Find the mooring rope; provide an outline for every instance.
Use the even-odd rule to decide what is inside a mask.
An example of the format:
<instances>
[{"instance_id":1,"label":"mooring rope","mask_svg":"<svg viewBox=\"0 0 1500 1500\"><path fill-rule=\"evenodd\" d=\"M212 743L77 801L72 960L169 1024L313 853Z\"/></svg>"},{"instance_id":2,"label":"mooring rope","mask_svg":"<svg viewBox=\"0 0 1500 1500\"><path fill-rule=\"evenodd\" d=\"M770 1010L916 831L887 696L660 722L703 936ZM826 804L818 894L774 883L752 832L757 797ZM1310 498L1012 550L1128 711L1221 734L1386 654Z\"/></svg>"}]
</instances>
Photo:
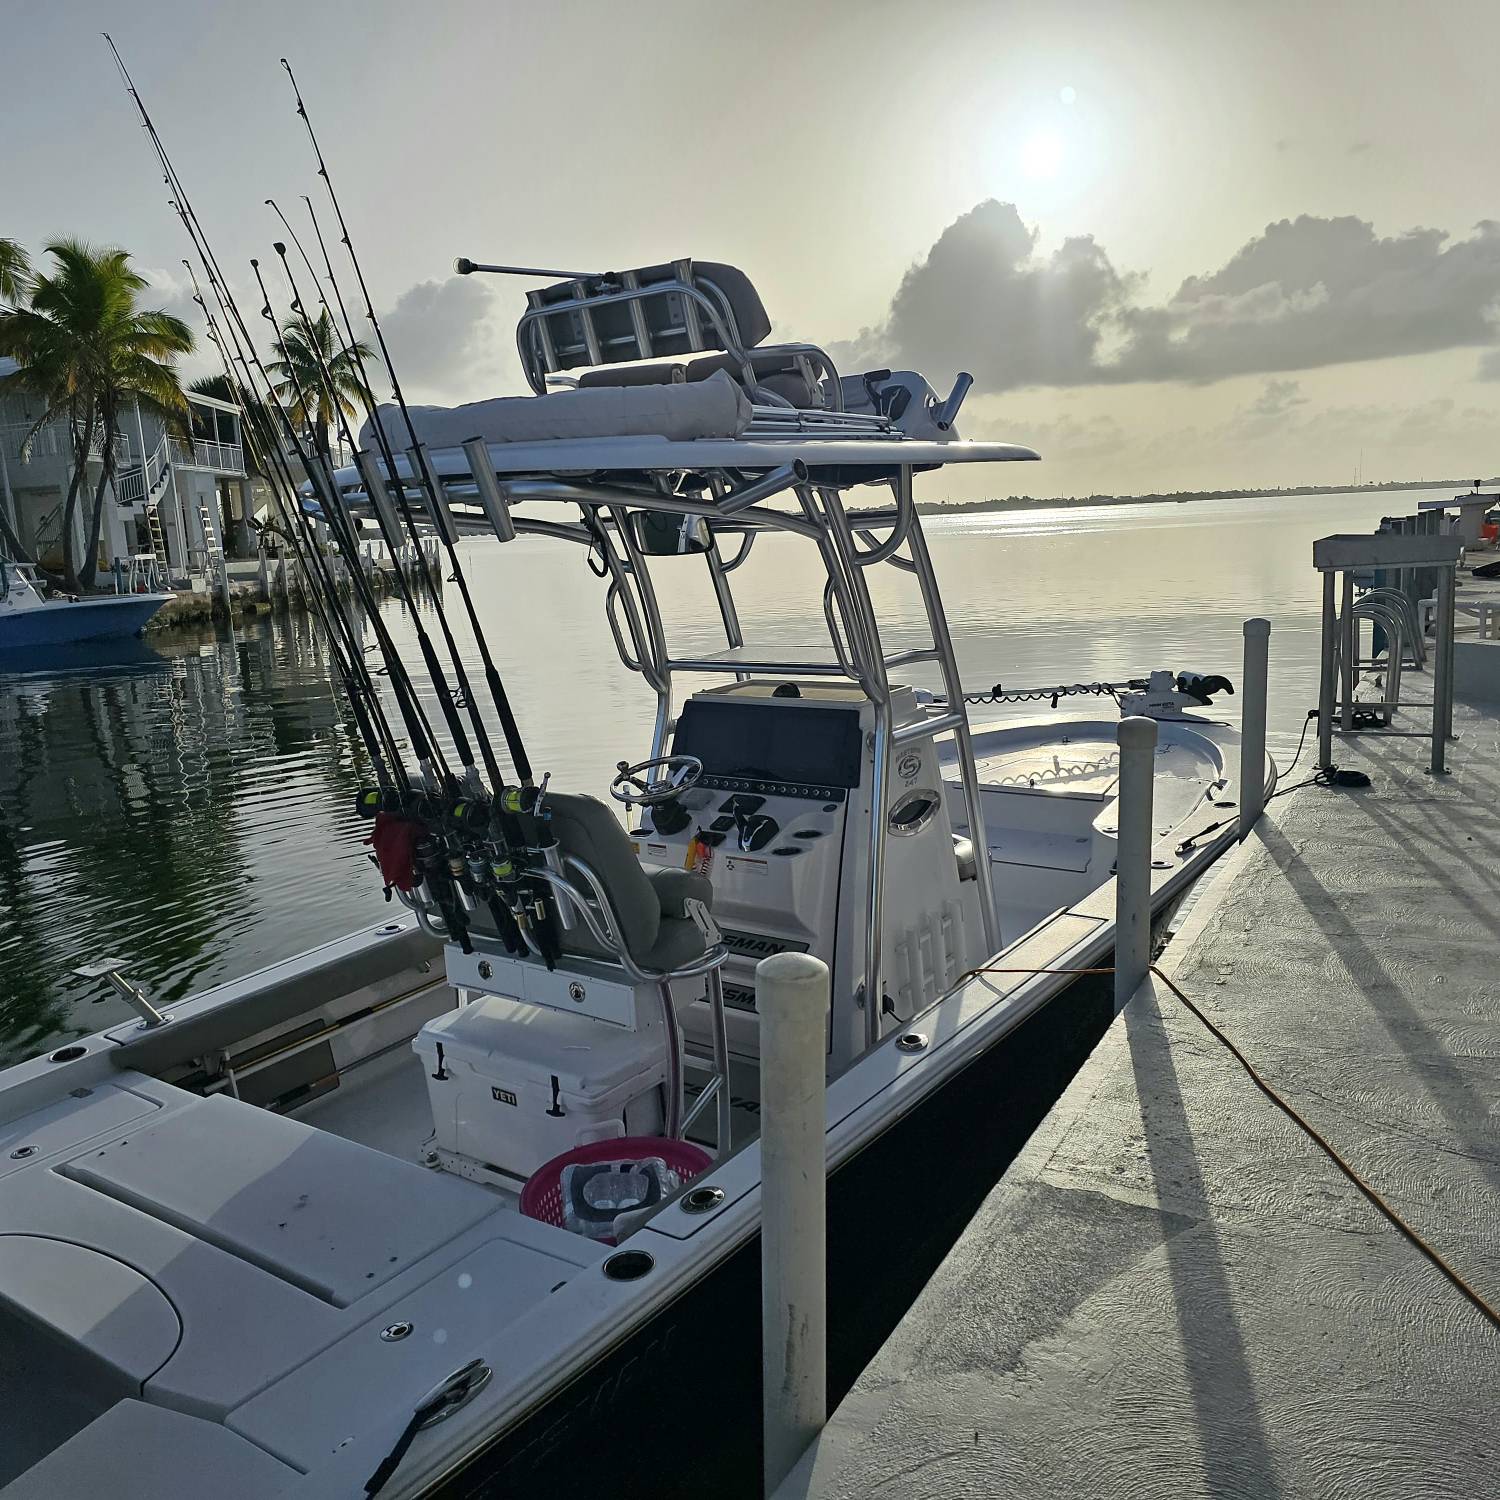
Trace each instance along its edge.
<instances>
[{"instance_id":1,"label":"mooring rope","mask_svg":"<svg viewBox=\"0 0 1500 1500\"><path fill-rule=\"evenodd\" d=\"M1495 1327L1500 1329L1500 1310L1462 1276L1438 1249L1400 1215L1323 1134L1268 1082L1238 1047L1159 967L1152 963L1148 971L1163 982L1189 1012L1228 1051L1259 1090L1320 1148L1362 1195ZM1064 969L1056 968L1011 968L1000 966L982 966L959 976L958 984L983 974L1093 976L1114 975L1114 967Z\"/></svg>"}]
</instances>

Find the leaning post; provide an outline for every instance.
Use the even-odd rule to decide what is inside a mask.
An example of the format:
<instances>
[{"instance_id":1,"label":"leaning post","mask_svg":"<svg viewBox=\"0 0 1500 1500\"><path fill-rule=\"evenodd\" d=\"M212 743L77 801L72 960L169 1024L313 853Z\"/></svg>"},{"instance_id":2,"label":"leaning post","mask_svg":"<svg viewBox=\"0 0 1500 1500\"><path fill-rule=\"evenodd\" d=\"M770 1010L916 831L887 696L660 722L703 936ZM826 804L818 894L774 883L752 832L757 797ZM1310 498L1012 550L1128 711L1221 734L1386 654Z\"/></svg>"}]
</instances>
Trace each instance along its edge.
<instances>
[{"instance_id":1,"label":"leaning post","mask_svg":"<svg viewBox=\"0 0 1500 1500\"><path fill-rule=\"evenodd\" d=\"M1242 709L1238 838L1243 839L1258 820L1264 807L1269 641L1271 626L1268 620L1256 617L1245 621L1243 626L1244 644L1242 679Z\"/></svg>"},{"instance_id":2,"label":"leaning post","mask_svg":"<svg viewBox=\"0 0 1500 1500\"><path fill-rule=\"evenodd\" d=\"M830 981L828 965L809 954L787 952L762 960L756 967L756 998L761 1030L762 1298L764 1493L770 1497L826 1423L826 1222L825 1063Z\"/></svg>"},{"instance_id":3,"label":"leaning post","mask_svg":"<svg viewBox=\"0 0 1500 1500\"><path fill-rule=\"evenodd\" d=\"M1153 830L1153 777L1158 728L1155 719L1134 715L1120 720L1117 733L1120 755L1116 881L1116 931L1114 989L1114 1009L1118 1015L1145 978L1150 964L1151 919L1151 854Z\"/></svg>"}]
</instances>

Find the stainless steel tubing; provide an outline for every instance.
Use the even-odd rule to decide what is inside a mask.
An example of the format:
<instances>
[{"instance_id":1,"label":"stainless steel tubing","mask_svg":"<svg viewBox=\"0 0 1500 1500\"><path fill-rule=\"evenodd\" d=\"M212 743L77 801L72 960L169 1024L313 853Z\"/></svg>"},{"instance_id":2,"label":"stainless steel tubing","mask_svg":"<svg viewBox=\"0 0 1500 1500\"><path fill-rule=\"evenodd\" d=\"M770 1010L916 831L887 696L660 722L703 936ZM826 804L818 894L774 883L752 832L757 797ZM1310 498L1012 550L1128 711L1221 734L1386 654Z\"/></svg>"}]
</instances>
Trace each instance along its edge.
<instances>
[{"instance_id":1,"label":"stainless steel tubing","mask_svg":"<svg viewBox=\"0 0 1500 1500\"><path fill-rule=\"evenodd\" d=\"M950 393L943 403L932 412L933 422L941 432L950 429L973 383L973 377L967 372L960 372Z\"/></svg>"},{"instance_id":2,"label":"stainless steel tubing","mask_svg":"<svg viewBox=\"0 0 1500 1500\"><path fill-rule=\"evenodd\" d=\"M1342 589L1339 624L1340 702L1341 727L1345 732L1353 729L1353 691L1358 632L1354 614L1354 580L1351 572L1345 571L1342 575Z\"/></svg>"},{"instance_id":3,"label":"stainless steel tubing","mask_svg":"<svg viewBox=\"0 0 1500 1500\"><path fill-rule=\"evenodd\" d=\"M794 486L806 482L808 474L806 464L799 459L772 470L757 480L746 484L721 496L717 503L717 510L723 514L734 514L767 500Z\"/></svg>"},{"instance_id":4,"label":"stainless steel tubing","mask_svg":"<svg viewBox=\"0 0 1500 1500\"><path fill-rule=\"evenodd\" d=\"M419 443L407 448L407 456L420 491L427 490L430 501L431 519L448 545L456 545L458 537L455 523L442 482L432 466L425 446Z\"/></svg>"},{"instance_id":5,"label":"stainless steel tubing","mask_svg":"<svg viewBox=\"0 0 1500 1500\"><path fill-rule=\"evenodd\" d=\"M476 437L463 443L462 448L474 479L480 504L496 537L502 542L514 540L517 534L507 499L490 458L487 445L483 438Z\"/></svg>"},{"instance_id":6,"label":"stainless steel tubing","mask_svg":"<svg viewBox=\"0 0 1500 1500\"><path fill-rule=\"evenodd\" d=\"M1437 632L1435 650L1432 739L1430 767L1433 774L1444 774L1446 770L1446 743L1451 734L1453 701L1453 651L1456 569L1450 565L1438 569L1437 598Z\"/></svg>"},{"instance_id":7,"label":"stainless steel tubing","mask_svg":"<svg viewBox=\"0 0 1500 1500\"><path fill-rule=\"evenodd\" d=\"M466 257L457 257L453 263L455 272L461 276L477 273L541 277L559 280L605 280L604 273L480 263L474 262Z\"/></svg>"},{"instance_id":8,"label":"stainless steel tubing","mask_svg":"<svg viewBox=\"0 0 1500 1500\"><path fill-rule=\"evenodd\" d=\"M1318 769L1326 769L1332 765L1331 752L1335 691L1335 680L1338 637L1335 608L1336 576L1333 571L1324 572L1321 629L1321 650L1319 704L1319 748Z\"/></svg>"},{"instance_id":9,"label":"stainless steel tubing","mask_svg":"<svg viewBox=\"0 0 1500 1500\"><path fill-rule=\"evenodd\" d=\"M706 975L707 991L710 1013L714 1069L718 1077L716 1154L721 1160L732 1151L732 1109L733 1103L729 1072L729 1052L721 967L715 967Z\"/></svg>"}]
</instances>

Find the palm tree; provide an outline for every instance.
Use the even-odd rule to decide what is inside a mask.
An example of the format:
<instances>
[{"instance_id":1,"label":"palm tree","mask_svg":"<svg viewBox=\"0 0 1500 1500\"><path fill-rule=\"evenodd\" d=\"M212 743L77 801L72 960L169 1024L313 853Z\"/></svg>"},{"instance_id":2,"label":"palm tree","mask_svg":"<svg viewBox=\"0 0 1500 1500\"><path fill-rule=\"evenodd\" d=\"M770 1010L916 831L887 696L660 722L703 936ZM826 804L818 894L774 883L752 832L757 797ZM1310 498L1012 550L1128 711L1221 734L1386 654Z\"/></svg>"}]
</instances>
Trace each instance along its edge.
<instances>
[{"instance_id":1,"label":"palm tree","mask_svg":"<svg viewBox=\"0 0 1500 1500\"><path fill-rule=\"evenodd\" d=\"M73 444L73 468L64 508L62 533L66 584L75 592L93 583L106 493L114 477L120 413L134 399L170 415L184 415L187 403L171 360L193 350L192 334L181 320L164 312L137 309L136 297L149 283L130 267L128 253L117 249L97 249L77 240L62 240L46 247L56 269L33 276L29 307L14 310L0 320L0 352L13 356L21 368L10 379L40 394L46 408L31 432L52 420L66 417ZM101 470L93 498L88 545L81 571L73 557L73 524L80 491L96 435L102 433Z\"/></svg>"},{"instance_id":2,"label":"palm tree","mask_svg":"<svg viewBox=\"0 0 1500 1500\"><path fill-rule=\"evenodd\" d=\"M285 407L293 422L307 433L319 455L327 461L331 452L329 433L339 414L352 421L357 415L356 401L367 406L374 405L360 375L360 362L372 356L372 349L357 341L352 347L343 347L326 308L315 321L300 319L279 328L279 345L283 356L269 364L269 373L275 378L275 395Z\"/></svg>"},{"instance_id":3,"label":"palm tree","mask_svg":"<svg viewBox=\"0 0 1500 1500\"><path fill-rule=\"evenodd\" d=\"M5 317L12 307L22 304L29 293L32 279L29 259L19 242L0 237L0 318ZM21 561L33 561L23 547L11 523L15 502L11 487L3 435L0 435L0 541L9 555Z\"/></svg>"},{"instance_id":4,"label":"palm tree","mask_svg":"<svg viewBox=\"0 0 1500 1500\"><path fill-rule=\"evenodd\" d=\"M19 242L0 237L0 300L13 306L22 303L28 294L31 284L31 271L28 257Z\"/></svg>"}]
</instances>

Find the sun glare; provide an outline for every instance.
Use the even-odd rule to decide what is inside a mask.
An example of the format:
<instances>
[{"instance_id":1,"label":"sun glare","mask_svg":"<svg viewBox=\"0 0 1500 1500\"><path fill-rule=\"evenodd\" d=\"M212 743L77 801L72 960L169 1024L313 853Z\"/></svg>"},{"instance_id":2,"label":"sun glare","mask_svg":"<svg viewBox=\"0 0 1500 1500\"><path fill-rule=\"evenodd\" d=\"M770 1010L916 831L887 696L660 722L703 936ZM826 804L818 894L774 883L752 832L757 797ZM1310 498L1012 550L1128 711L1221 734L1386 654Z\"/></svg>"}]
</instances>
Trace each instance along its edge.
<instances>
[{"instance_id":1,"label":"sun glare","mask_svg":"<svg viewBox=\"0 0 1500 1500\"><path fill-rule=\"evenodd\" d=\"M1048 179L1056 176L1063 163L1065 153L1062 138L1054 132L1038 132L1027 139L1021 147L1020 162L1023 172L1029 177L1036 179Z\"/></svg>"}]
</instances>

